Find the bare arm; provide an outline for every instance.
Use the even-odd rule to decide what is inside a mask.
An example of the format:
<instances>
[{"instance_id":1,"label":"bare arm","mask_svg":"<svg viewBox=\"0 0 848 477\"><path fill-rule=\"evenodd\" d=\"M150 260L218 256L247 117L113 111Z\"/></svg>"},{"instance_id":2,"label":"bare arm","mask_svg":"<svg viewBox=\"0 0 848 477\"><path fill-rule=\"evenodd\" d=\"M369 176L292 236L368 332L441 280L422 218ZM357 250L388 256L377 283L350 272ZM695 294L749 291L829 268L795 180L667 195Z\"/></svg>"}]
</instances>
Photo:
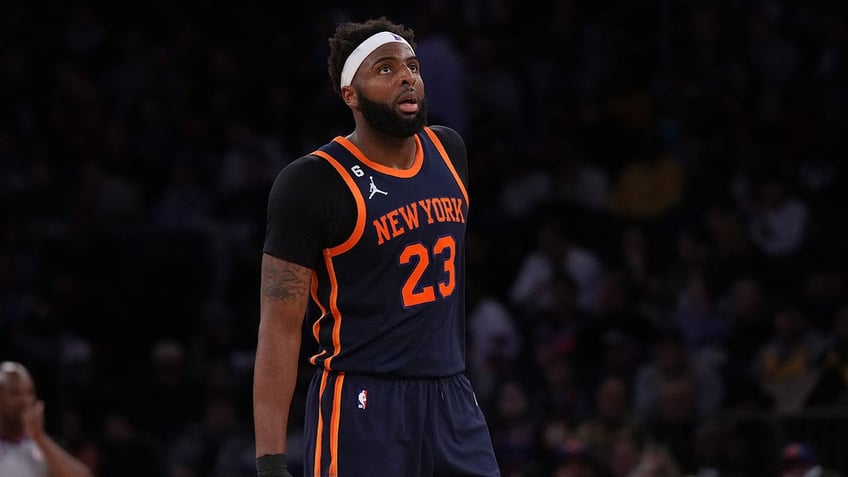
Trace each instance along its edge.
<instances>
[{"instance_id":1,"label":"bare arm","mask_svg":"<svg viewBox=\"0 0 848 477\"><path fill-rule=\"evenodd\" d=\"M38 401L23 412L22 417L25 431L39 447L47 462L52 477L92 477L92 473L88 467L62 447L44 431L44 401Z\"/></svg>"},{"instance_id":2,"label":"bare arm","mask_svg":"<svg viewBox=\"0 0 848 477\"><path fill-rule=\"evenodd\" d=\"M308 268L264 254L262 259L260 289L260 319L254 371L253 396L256 449L256 456L285 453L286 448L286 437L290 407L296 382L303 321L309 296L312 273Z\"/></svg>"}]
</instances>

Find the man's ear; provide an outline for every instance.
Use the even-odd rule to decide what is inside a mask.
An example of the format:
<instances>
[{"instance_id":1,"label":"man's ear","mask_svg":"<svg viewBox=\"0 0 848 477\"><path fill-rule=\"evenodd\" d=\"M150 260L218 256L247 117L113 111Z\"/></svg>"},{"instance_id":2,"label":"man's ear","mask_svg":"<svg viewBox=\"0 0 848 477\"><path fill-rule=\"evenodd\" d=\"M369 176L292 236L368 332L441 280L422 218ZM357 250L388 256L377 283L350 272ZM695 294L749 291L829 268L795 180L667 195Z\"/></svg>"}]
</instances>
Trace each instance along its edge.
<instances>
[{"instance_id":1,"label":"man's ear","mask_svg":"<svg viewBox=\"0 0 848 477\"><path fill-rule=\"evenodd\" d=\"M347 105L352 107L358 104L356 92L354 88L350 86L346 86L341 89L341 94L342 98Z\"/></svg>"}]
</instances>

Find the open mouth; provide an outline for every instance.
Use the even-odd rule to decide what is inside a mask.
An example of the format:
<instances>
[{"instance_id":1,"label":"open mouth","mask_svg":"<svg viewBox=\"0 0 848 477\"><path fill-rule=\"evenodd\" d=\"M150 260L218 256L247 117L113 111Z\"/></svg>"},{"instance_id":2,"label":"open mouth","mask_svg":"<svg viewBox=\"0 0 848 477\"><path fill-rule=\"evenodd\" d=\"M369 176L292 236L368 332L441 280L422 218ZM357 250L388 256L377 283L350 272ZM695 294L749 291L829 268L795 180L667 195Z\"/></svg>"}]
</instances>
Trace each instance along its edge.
<instances>
[{"instance_id":1,"label":"open mouth","mask_svg":"<svg viewBox=\"0 0 848 477\"><path fill-rule=\"evenodd\" d=\"M419 110L418 99L414 92L409 92L401 96L398 102L398 106L401 111L407 113L415 113Z\"/></svg>"}]
</instances>

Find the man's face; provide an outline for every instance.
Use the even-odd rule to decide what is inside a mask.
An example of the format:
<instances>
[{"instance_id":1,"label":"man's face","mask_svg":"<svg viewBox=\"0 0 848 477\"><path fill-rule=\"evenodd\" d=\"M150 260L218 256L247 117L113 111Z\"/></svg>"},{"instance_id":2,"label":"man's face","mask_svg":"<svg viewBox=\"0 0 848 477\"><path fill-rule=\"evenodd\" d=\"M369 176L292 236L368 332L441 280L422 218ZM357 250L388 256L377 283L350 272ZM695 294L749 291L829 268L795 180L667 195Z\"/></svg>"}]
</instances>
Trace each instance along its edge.
<instances>
[{"instance_id":1,"label":"man's face","mask_svg":"<svg viewBox=\"0 0 848 477\"><path fill-rule=\"evenodd\" d=\"M0 421L3 427L15 428L21 425L21 413L35 402L36 396L33 382L29 376L16 373L6 373L0 379L3 383L0 383Z\"/></svg>"},{"instance_id":2,"label":"man's face","mask_svg":"<svg viewBox=\"0 0 848 477\"><path fill-rule=\"evenodd\" d=\"M365 119L372 128L381 133L394 137L411 137L427 124L427 105L425 97L423 80L420 74L418 60L409 46L399 43L389 43L379 47L367 57L359 69L354 86L357 95L359 107Z\"/></svg>"}]
</instances>

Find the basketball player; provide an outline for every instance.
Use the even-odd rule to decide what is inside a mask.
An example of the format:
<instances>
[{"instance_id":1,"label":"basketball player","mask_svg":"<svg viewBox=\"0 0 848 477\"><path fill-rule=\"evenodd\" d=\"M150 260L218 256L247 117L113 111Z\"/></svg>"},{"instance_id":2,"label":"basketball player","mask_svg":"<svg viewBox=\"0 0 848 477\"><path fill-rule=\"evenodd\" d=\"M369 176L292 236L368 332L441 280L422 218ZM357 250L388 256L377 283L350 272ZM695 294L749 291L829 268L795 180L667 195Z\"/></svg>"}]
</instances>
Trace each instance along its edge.
<instances>
[{"instance_id":1,"label":"basketball player","mask_svg":"<svg viewBox=\"0 0 848 477\"><path fill-rule=\"evenodd\" d=\"M92 474L88 467L65 450L46 433L44 427L44 402L37 400L34 382L28 370L19 362L5 361L0 364L0 477L91 477Z\"/></svg>"},{"instance_id":2,"label":"basketball player","mask_svg":"<svg viewBox=\"0 0 848 477\"><path fill-rule=\"evenodd\" d=\"M304 317L310 295L322 314L309 328L317 346L309 361L317 368L309 387L306 408L304 467L306 475L350 477L499 476L487 425L465 373L465 291L464 242L468 215L467 162L464 140L450 127L428 126L424 86L415 53L413 31L381 17L360 23L342 23L330 39L329 73L334 88L353 113L355 129L290 164L278 175L269 195L266 236L261 271L261 305L254 379L254 414L258 476L289 476L285 460L288 416L295 384Z\"/></svg>"}]
</instances>

